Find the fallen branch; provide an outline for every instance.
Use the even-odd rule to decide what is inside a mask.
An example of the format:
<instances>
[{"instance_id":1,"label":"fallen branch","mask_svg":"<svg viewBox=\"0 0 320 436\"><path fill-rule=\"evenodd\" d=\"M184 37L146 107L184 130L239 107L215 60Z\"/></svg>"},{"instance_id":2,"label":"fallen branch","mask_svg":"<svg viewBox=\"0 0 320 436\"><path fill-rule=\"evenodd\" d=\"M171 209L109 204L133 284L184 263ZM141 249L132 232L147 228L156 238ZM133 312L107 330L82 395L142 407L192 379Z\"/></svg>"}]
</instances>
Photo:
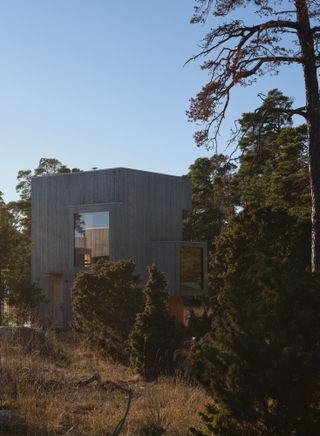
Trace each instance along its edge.
<instances>
[{"instance_id":1,"label":"fallen branch","mask_svg":"<svg viewBox=\"0 0 320 436\"><path fill-rule=\"evenodd\" d=\"M75 383L76 386L85 386L90 384L96 381L99 388L112 391L119 391L128 395L128 398L125 412L123 416L115 428L113 432L112 436L118 436L120 433L125 423L125 421L129 413L132 399L132 392L131 388L127 388L108 380L102 382L101 375L97 372L87 379L81 380Z\"/></svg>"},{"instance_id":2,"label":"fallen branch","mask_svg":"<svg viewBox=\"0 0 320 436\"><path fill-rule=\"evenodd\" d=\"M99 381L98 382L99 385L100 375L97 373L94 374L94 375L86 379L82 380L79 381L74 384L77 386L84 386L90 384L95 381ZM98 377L99 375L99 379Z\"/></svg>"}]
</instances>

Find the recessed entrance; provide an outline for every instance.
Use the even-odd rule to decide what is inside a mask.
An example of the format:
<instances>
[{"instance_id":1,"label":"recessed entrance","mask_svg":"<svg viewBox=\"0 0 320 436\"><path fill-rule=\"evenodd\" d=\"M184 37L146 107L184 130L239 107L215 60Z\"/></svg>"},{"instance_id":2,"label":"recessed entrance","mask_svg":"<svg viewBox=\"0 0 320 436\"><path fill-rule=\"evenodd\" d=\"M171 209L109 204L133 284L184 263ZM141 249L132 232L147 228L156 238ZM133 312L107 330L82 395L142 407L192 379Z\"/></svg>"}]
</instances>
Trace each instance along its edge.
<instances>
[{"instance_id":1,"label":"recessed entrance","mask_svg":"<svg viewBox=\"0 0 320 436\"><path fill-rule=\"evenodd\" d=\"M64 311L63 288L63 276L60 274L49 274L48 281L49 281L48 292L49 303L48 323L54 327L58 328L63 327L64 323Z\"/></svg>"}]
</instances>

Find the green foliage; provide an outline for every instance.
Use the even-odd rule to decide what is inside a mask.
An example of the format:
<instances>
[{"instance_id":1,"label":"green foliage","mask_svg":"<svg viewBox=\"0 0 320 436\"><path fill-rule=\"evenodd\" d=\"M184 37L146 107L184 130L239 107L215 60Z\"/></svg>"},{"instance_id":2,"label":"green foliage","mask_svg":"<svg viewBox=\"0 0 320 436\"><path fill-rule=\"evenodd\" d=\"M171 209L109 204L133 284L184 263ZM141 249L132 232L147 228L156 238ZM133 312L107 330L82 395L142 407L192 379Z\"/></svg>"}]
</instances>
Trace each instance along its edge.
<instances>
[{"instance_id":1,"label":"green foliage","mask_svg":"<svg viewBox=\"0 0 320 436\"><path fill-rule=\"evenodd\" d=\"M184 224L184 239L188 240L207 241L209 249L211 248L214 237L219 234L223 225L234 210L234 202L232 186L232 177L235 166L229 162L227 156L221 155L215 155L210 158L199 158L190 166L190 170L186 177L190 178L192 183L192 211L187 214Z\"/></svg>"},{"instance_id":2,"label":"green foliage","mask_svg":"<svg viewBox=\"0 0 320 436\"><path fill-rule=\"evenodd\" d=\"M311 205L308 170L307 139L307 133L306 126L292 127L291 118L283 112L292 109L292 101L278 90L274 89L270 91L259 109L253 113L244 113L240 121L242 136L239 145L241 152L239 169L234 178L235 193L237 192L239 205L245 207L251 204L262 205L273 205L287 210L293 214L304 217L309 217Z\"/></svg>"},{"instance_id":3,"label":"green foliage","mask_svg":"<svg viewBox=\"0 0 320 436\"><path fill-rule=\"evenodd\" d=\"M15 244L15 233L14 228L12 222L12 218L0 195L0 308L1 308L6 297L6 289L5 282L3 274L8 267L9 261L8 257L10 254ZM0 325L3 323L1 309L0 310Z\"/></svg>"},{"instance_id":4,"label":"green foliage","mask_svg":"<svg viewBox=\"0 0 320 436\"><path fill-rule=\"evenodd\" d=\"M20 195L21 200L30 200L31 194L31 183L32 177L34 177L46 175L61 174L81 171L77 168L73 168L72 170L58 160L54 158L41 158L38 165L33 172L30 170L20 170L18 173L17 178L19 182L16 187L17 191Z\"/></svg>"},{"instance_id":5,"label":"green foliage","mask_svg":"<svg viewBox=\"0 0 320 436\"><path fill-rule=\"evenodd\" d=\"M203 415L204 430L194 430L194 434L237 435L317 435L320 424L320 400L319 396L320 364L320 339L318 326L320 322L320 277L307 271L310 225L308 221L300 220L284 211L267 208L256 209L252 207L242 212L231 220L218 239L211 260L212 271L210 279L215 292L212 298L213 317L212 328L201 341L195 343L192 350L193 356L191 363L193 374L206 388L212 397L213 403Z\"/></svg>"},{"instance_id":6,"label":"green foliage","mask_svg":"<svg viewBox=\"0 0 320 436\"><path fill-rule=\"evenodd\" d=\"M280 207L297 216L309 218L311 211L311 201L310 186L308 170L308 159L306 142L307 140L307 130L305 124L296 128L282 129L277 138L270 144L277 149L274 168L270 178L270 184L266 204Z\"/></svg>"},{"instance_id":7,"label":"green foliage","mask_svg":"<svg viewBox=\"0 0 320 436\"><path fill-rule=\"evenodd\" d=\"M261 105L254 113L248 112L243 113L240 122L242 132L245 134L241 141L241 148L246 147L251 144L251 149L257 149L259 144L266 137L271 135L275 137L283 127L292 127L292 115L287 113L292 109L293 100L286 96L279 89L271 89L263 100Z\"/></svg>"},{"instance_id":8,"label":"green foliage","mask_svg":"<svg viewBox=\"0 0 320 436\"><path fill-rule=\"evenodd\" d=\"M10 208L15 214L17 219L19 219L19 223L22 230L30 236L31 228L31 223L30 219L31 215L31 185L32 177L47 175L60 174L80 171L80 169L76 168L71 169L64 165L59 160L52 158L41 158L38 165L33 171L29 169L27 170L20 170L18 173L17 178L19 182L16 187L16 192L20 195L20 199L17 201L9 203Z\"/></svg>"},{"instance_id":9,"label":"green foliage","mask_svg":"<svg viewBox=\"0 0 320 436\"><path fill-rule=\"evenodd\" d=\"M31 245L25 236L20 230L14 215L8 206L3 203L0 206L0 263L1 267L0 276L0 302L6 301L10 307L10 312L6 320L19 324L22 324L32 319L33 311L42 299L40 290L35 284L31 283L30 275L30 267ZM0 319L0 324L4 321Z\"/></svg>"},{"instance_id":10,"label":"green foliage","mask_svg":"<svg viewBox=\"0 0 320 436\"><path fill-rule=\"evenodd\" d=\"M40 159L38 167L32 172L31 170L22 170L18 172L18 178L19 182L16 189L20 196L19 200L5 204L0 193L0 264L1 268L0 277L0 302L5 299L10 307L10 312L6 320L20 324L30 320L34 315L34 311L37 306L43 299L41 295L41 291L35 284L31 282L31 268L30 264L31 252L31 178L37 176L81 171L76 168L71 170L56 159L46 158ZM4 320L0 319L0 323Z\"/></svg>"},{"instance_id":11,"label":"green foliage","mask_svg":"<svg viewBox=\"0 0 320 436\"><path fill-rule=\"evenodd\" d=\"M73 296L74 326L77 330L83 333L92 344L99 347L101 351L116 359L126 360L126 342L133 325L136 314L141 307L142 296L139 276L134 273L135 265L133 261L120 260L116 262L106 261L100 261L92 265L90 270L78 273L75 279L72 292Z\"/></svg>"},{"instance_id":12,"label":"green foliage","mask_svg":"<svg viewBox=\"0 0 320 436\"><path fill-rule=\"evenodd\" d=\"M165 435L166 431L163 426L157 423L149 422L148 423L141 425L140 429L139 430L139 436L161 436Z\"/></svg>"},{"instance_id":13,"label":"green foliage","mask_svg":"<svg viewBox=\"0 0 320 436\"><path fill-rule=\"evenodd\" d=\"M192 339L196 339L198 340L204 336L210 329L211 324L212 320L212 314L210 308L204 306L200 309L202 313L196 313L195 309L191 309L189 319L188 318L187 334L188 338Z\"/></svg>"},{"instance_id":14,"label":"green foliage","mask_svg":"<svg viewBox=\"0 0 320 436\"><path fill-rule=\"evenodd\" d=\"M162 414L160 409L153 407L151 410L151 414L144 419L140 424L137 432L137 436L162 436L167 434L167 430L168 424L165 418L164 414Z\"/></svg>"},{"instance_id":15,"label":"green foliage","mask_svg":"<svg viewBox=\"0 0 320 436\"><path fill-rule=\"evenodd\" d=\"M258 110L253 113L244 113L240 121L241 129L239 169L232 177L231 183L234 205L245 209L239 215L230 216L221 227L212 249L209 272L212 324L202 339L193 342L187 360L195 377L207 388L213 399L213 403L203 415L204 431L194 430L194 434L237 435L294 434L309 435L318 434L319 422L319 335L315 326L319 325L320 293L320 281L318 276L307 273L310 244L310 190L309 185L306 125L292 127L290 112L293 102L277 90L271 90ZM200 331L196 338L203 336L205 325L200 318L192 314L190 327Z\"/></svg>"},{"instance_id":16,"label":"green foliage","mask_svg":"<svg viewBox=\"0 0 320 436\"><path fill-rule=\"evenodd\" d=\"M8 264L8 256L9 254L16 244L18 236L18 234L15 228L14 218L4 203L5 202L0 202L0 260L1 270L7 268Z\"/></svg>"},{"instance_id":17,"label":"green foliage","mask_svg":"<svg viewBox=\"0 0 320 436\"><path fill-rule=\"evenodd\" d=\"M21 325L30 320L36 321L35 316L36 310L38 306L44 299L41 290L36 284L31 281L30 265L29 261L31 254L31 245L27 244L22 241L11 253L10 262L6 271L2 274L6 289L6 299L10 308L7 320L16 324Z\"/></svg>"},{"instance_id":18,"label":"green foliage","mask_svg":"<svg viewBox=\"0 0 320 436\"><path fill-rule=\"evenodd\" d=\"M133 329L130 335L129 340L130 360L131 364L136 371L148 379L151 379L171 370L173 366L174 351L178 348L181 339L176 321L168 312L167 301L168 295L165 290L167 283L162 273L158 270L154 264L149 267L149 275L148 280L144 289L145 299L145 303L143 312L137 314Z\"/></svg>"}]
</instances>

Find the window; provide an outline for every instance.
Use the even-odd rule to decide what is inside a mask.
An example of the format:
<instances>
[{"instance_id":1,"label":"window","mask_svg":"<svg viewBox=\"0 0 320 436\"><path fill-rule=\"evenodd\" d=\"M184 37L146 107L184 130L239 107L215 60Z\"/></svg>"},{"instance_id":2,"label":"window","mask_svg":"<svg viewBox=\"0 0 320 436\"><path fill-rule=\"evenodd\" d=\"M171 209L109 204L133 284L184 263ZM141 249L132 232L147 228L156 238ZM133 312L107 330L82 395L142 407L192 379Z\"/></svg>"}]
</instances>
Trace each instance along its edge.
<instances>
[{"instance_id":1,"label":"window","mask_svg":"<svg viewBox=\"0 0 320 436\"><path fill-rule=\"evenodd\" d=\"M180 290L183 292L191 291L189 292L195 292L203 290L204 286L203 271L203 248L200 247L182 246L180 248Z\"/></svg>"},{"instance_id":2,"label":"window","mask_svg":"<svg viewBox=\"0 0 320 436\"><path fill-rule=\"evenodd\" d=\"M109 212L105 211L99 212L78 213L74 214L74 265L78 267L87 267L101 259L109 259Z\"/></svg>"}]
</instances>

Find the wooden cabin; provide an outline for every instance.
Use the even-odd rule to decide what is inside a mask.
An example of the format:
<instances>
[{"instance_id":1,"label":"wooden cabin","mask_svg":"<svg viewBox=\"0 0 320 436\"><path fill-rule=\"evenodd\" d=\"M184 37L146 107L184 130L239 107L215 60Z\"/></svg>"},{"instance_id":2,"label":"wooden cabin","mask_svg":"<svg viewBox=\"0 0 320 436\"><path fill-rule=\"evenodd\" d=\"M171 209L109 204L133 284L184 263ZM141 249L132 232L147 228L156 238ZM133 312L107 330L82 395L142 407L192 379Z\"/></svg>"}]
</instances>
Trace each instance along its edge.
<instances>
[{"instance_id":1,"label":"wooden cabin","mask_svg":"<svg viewBox=\"0 0 320 436\"><path fill-rule=\"evenodd\" d=\"M72 321L71 298L71 289L74 276L78 272L87 268L99 259L131 259L135 261L137 270L144 282L147 274L146 267L154 262L167 278L170 310L182 321L184 306L184 299L206 291L206 244L202 242L190 242L182 240L182 223L183 212L191 209L191 181L181 177L123 168L110 169L36 177L32 178L32 279L41 286L47 301L40 309L40 319L59 327L68 327Z\"/></svg>"}]
</instances>

